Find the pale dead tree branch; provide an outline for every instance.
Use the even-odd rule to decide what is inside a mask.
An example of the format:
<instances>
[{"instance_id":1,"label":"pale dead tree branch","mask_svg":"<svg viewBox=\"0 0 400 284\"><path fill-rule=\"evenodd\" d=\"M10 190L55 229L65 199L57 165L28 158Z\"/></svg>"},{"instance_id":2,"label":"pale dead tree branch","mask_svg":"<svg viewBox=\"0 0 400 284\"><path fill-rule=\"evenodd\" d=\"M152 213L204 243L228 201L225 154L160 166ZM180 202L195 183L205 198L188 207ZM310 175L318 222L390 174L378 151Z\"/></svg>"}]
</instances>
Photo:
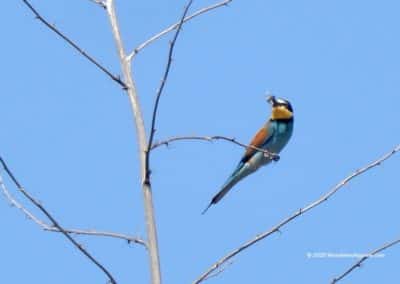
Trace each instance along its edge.
<instances>
[{"instance_id":1,"label":"pale dead tree branch","mask_svg":"<svg viewBox=\"0 0 400 284\"><path fill-rule=\"evenodd\" d=\"M217 271L216 269L213 273L211 273L204 279L203 280L203 281L208 280L211 278L217 277L220 274L226 270L229 266L233 264L233 261L228 261L230 262L227 262L222 266L219 267Z\"/></svg>"},{"instance_id":2,"label":"pale dead tree branch","mask_svg":"<svg viewBox=\"0 0 400 284\"><path fill-rule=\"evenodd\" d=\"M380 247L376 249L364 256L358 261L343 273L340 275L334 278L331 282L331 284L335 284L348 275L354 270L357 268L361 267L361 264L368 259L377 254L395 245L400 243L400 238L388 243L387 243Z\"/></svg>"},{"instance_id":3,"label":"pale dead tree branch","mask_svg":"<svg viewBox=\"0 0 400 284\"><path fill-rule=\"evenodd\" d=\"M40 22L41 22L52 31L56 33L59 36L82 55L113 80L118 83L118 84L124 88L126 88L126 84L117 76L113 75L107 68L102 65L93 57L87 53L73 41L58 29L52 24L51 24L44 18L39 13L32 5L29 1L25 0L21 0L31 11Z\"/></svg>"},{"instance_id":4,"label":"pale dead tree branch","mask_svg":"<svg viewBox=\"0 0 400 284\"><path fill-rule=\"evenodd\" d=\"M312 209L325 202L339 190L346 185L349 181L358 176L379 165L383 162L388 159L400 150L400 144L384 155L378 159L362 168L359 169L341 181L336 185L329 191L323 195L318 199L305 207L296 211L290 216L286 218L269 230L262 233L258 235L252 239L246 242L231 252L226 255L216 262L197 279L192 284L197 284L203 282L212 273L222 265L229 260L241 252L252 246L275 232L279 232L281 228L301 215Z\"/></svg>"},{"instance_id":5,"label":"pale dead tree branch","mask_svg":"<svg viewBox=\"0 0 400 284\"><path fill-rule=\"evenodd\" d=\"M44 230L51 232L62 232L58 228L50 225L45 222L39 218L21 204L11 193L6 186L0 173L0 186L4 196L8 200L10 204L18 209L23 212L26 217L31 220ZM147 248L147 245L145 241L137 237L134 237L129 235L112 232L106 231L91 230L75 229L70 229L64 228L64 231L71 234L84 235L98 236L114 238L125 240L129 243L134 243L139 244Z\"/></svg>"},{"instance_id":6,"label":"pale dead tree branch","mask_svg":"<svg viewBox=\"0 0 400 284\"><path fill-rule=\"evenodd\" d=\"M103 8L106 9L106 5L103 0L88 0L90 1L96 4L97 4Z\"/></svg>"},{"instance_id":7,"label":"pale dead tree branch","mask_svg":"<svg viewBox=\"0 0 400 284\"><path fill-rule=\"evenodd\" d=\"M81 245L73 238L65 230L55 219L44 206L25 190L8 167L2 157L0 157L0 162L3 168L7 174L16 186L19 191L36 207L51 221L53 227L57 228L76 248L80 251L92 262L102 271L106 274L108 278L110 283L116 284L117 283L110 272L98 261Z\"/></svg>"},{"instance_id":8,"label":"pale dead tree branch","mask_svg":"<svg viewBox=\"0 0 400 284\"><path fill-rule=\"evenodd\" d=\"M159 105L160 99L169 75L171 64L172 64L174 48L179 35L186 16L190 7L194 0L190 0L186 6L177 28L174 36L170 44L168 54L167 61L163 76L159 87L156 94L156 97L152 113L152 117L149 138L147 145L146 156L146 182L150 184L150 152L152 147L154 136L156 130L155 128Z\"/></svg>"},{"instance_id":9,"label":"pale dead tree branch","mask_svg":"<svg viewBox=\"0 0 400 284\"><path fill-rule=\"evenodd\" d=\"M115 9L114 0L105 0L106 8L117 50L123 75L126 85L125 89L127 93L132 111L137 134L138 148L138 152L140 164L141 178L145 216L147 235L147 242L151 280L151 284L161 284L161 275L159 253L156 227L151 185L146 182L146 156L147 142L144 122L139 99L134 81L132 76L131 67L131 61L127 59L127 55L124 46Z\"/></svg>"},{"instance_id":10,"label":"pale dead tree branch","mask_svg":"<svg viewBox=\"0 0 400 284\"><path fill-rule=\"evenodd\" d=\"M125 240L129 243L134 243L139 244L143 246L147 249L147 245L146 241L140 238L124 234L106 231L91 230L91 229L87 230L77 229L66 229L65 231L69 233L80 235L85 235L100 236L120 239ZM56 229L58 228L51 227L47 227L49 228L44 228L45 230L53 232L60 232Z\"/></svg>"},{"instance_id":11,"label":"pale dead tree branch","mask_svg":"<svg viewBox=\"0 0 400 284\"><path fill-rule=\"evenodd\" d=\"M160 32L150 38L136 47L128 56L128 60L132 60L140 51L149 45L163 36L174 30L178 28L180 24L180 22L179 22L172 25ZM226 6L234 0L226 0L221 2L220 2L210 6L203 8L188 16L184 18L183 23L189 21L198 16L220 7Z\"/></svg>"},{"instance_id":12,"label":"pale dead tree branch","mask_svg":"<svg viewBox=\"0 0 400 284\"><path fill-rule=\"evenodd\" d=\"M152 150L163 145L167 146L168 147L170 143L177 141L199 140L203 141L212 142L218 140L224 140L245 148L250 148L260 152L264 153L265 156L270 157L271 160L278 161L280 158L279 154L272 153L265 149L259 148L252 145L246 144L239 142L234 138L223 136L218 135L212 136L199 136L193 135L195 136L177 136L173 137L163 140L157 142L152 145L151 150Z\"/></svg>"}]
</instances>

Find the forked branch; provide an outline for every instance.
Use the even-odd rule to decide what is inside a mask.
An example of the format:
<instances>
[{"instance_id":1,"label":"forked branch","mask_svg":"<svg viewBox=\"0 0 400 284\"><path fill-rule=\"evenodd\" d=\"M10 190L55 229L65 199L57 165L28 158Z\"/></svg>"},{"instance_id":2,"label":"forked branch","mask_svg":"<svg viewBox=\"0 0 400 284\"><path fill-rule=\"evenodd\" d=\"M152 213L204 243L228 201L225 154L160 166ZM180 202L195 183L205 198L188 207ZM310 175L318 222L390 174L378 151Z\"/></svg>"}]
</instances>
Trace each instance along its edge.
<instances>
[{"instance_id":1,"label":"forked branch","mask_svg":"<svg viewBox=\"0 0 400 284\"><path fill-rule=\"evenodd\" d=\"M161 84L156 96L156 100L153 112L152 124L148 142L146 139L146 133L144 127L144 122L139 101L131 71L131 62L126 54L120 31L115 9L114 0L106 0L106 6L119 57L124 78L127 86L126 90L130 100L137 132L141 174L142 189L144 197L144 204L147 232L147 239L152 283L157 284L161 283L161 275L155 216L152 198L152 191L150 181L150 174L149 161L150 149L154 135L154 129L159 100L167 79L172 59L173 49L181 28L185 16L193 0L191 0L185 9L179 27L170 45L167 64Z\"/></svg>"},{"instance_id":2,"label":"forked branch","mask_svg":"<svg viewBox=\"0 0 400 284\"><path fill-rule=\"evenodd\" d=\"M38 217L20 203L11 193L5 184L0 173L0 187L3 194L10 204L21 211L27 218L31 220L44 230L51 232L61 232L58 228L50 225L45 222ZM124 234L106 231L91 230L75 229L70 229L64 228L65 232L72 234L83 235L96 236L114 238L124 240L130 243L134 243L139 244L147 248L146 242L140 238Z\"/></svg>"},{"instance_id":3,"label":"forked branch","mask_svg":"<svg viewBox=\"0 0 400 284\"><path fill-rule=\"evenodd\" d=\"M73 238L65 230L56 220L42 204L38 201L22 187L22 186L8 167L4 160L0 156L0 162L3 168L7 174L21 193L36 207L51 221L53 227L57 228L76 248L80 251L92 262L102 271L106 274L110 282L111 283L116 284L115 280L109 271L98 261L85 249Z\"/></svg>"}]
</instances>

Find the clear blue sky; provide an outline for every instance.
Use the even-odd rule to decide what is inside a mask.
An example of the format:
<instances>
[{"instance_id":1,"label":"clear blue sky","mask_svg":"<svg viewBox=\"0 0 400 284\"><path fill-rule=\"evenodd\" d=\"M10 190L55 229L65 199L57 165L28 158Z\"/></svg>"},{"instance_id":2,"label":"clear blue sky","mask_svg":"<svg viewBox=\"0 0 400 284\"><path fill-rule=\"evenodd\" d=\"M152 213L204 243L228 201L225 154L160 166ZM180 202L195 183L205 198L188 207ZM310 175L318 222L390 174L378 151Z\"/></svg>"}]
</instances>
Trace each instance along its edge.
<instances>
[{"instance_id":1,"label":"clear blue sky","mask_svg":"<svg viewBox=\"0 0 400 284\"><path fill-rule=\"evenodd\" d=\"M270 228L281 220L317 198L354 170L377 158L399 143L400 70L399 1L315 1L235 1L230 5L196 19L185 26L177 45L171 74L161 104L155 140L177 135L226 135L247 143L268 117L270 109L265 100L266 90L290 100L295 110L295 129L292 139L282 154L279 162L264 168L237 185L227 197L204 216L200 214L241 157L243 149L227 142L182 142L155 151L152 160L153 183L164 283L190 283L215 261L245 241ZM136 140L127 97L118 85L109 79L36 20L21 1L4 1L0 22L2 28L1 63L1 153L25 187L45 205L65 227L109 230L145 236L145 230L138 167ZM307 252L365 253L386 242L400 236L398 223L400 192L398 174L400 156L395 157L353 181L329 201L283 228L282 234L275 234L238 256L226 271L207 283L327 283L356 260L351 258L307 259ZM105 283L105 277L61 235L42 231L2 198L0 204L1 223L0 262L2 283ZM121 73L106 13L89 1L37 1L33 4L42 14L115 73ZM130 49L173 22L181 15L185 1L116 1L126 47ZM78 240L112 271L119 283L149 283L146 254L143 248L118 240L79 236ZM142 52L134 63L134 72L148 128L154 96L164 68L170 35ZM341 283L397 283L400 279L400 245L385 252L385 257L369 260ZM192 11L215 2L197 0Z\"/></svg>"}]
</instances>

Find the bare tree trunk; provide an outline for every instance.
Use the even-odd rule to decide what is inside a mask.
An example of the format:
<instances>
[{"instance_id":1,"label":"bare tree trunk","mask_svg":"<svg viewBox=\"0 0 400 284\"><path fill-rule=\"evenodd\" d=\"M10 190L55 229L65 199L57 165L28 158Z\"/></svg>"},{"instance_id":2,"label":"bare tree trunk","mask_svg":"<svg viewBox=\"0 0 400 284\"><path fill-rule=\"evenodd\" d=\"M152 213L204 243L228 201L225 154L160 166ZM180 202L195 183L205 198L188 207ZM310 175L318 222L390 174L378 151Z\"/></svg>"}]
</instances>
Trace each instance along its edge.
<instances>
[{"instance_id":1,"label":"bare tree trunk","mask_svg":"<svg viewBox=\"0 0 400 284\"><path fill-rule=\"evenodd\" d=\"M157 235L152 197L152 192L150 183L146 179L146 154L147 144L146 135L143 118L139 101L131 71L131 63L125 51L120 33L113 0L108 0L106 3L107 11L110 21L120 60L123 75L127 88L126 88L133 114L136 128L140 163L141 179L144 202L149 255L152 284L161 284L161 277L159 256Z\"/></svg>"}]
</instances>

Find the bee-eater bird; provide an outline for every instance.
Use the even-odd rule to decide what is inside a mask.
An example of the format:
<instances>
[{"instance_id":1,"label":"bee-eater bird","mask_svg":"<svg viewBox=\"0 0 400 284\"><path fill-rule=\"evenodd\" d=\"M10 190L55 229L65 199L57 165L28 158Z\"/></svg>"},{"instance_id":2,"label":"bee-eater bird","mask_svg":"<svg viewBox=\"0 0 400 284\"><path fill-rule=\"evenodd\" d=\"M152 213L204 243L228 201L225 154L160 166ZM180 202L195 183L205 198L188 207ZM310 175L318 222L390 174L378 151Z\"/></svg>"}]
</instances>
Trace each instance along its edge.
<instances>
[{"instance_id":1,"label":"bee-eater bird","mask_svg":"<svg viewBox=\"0 0 400 284\"><path fill-rule=\"evenodd\" d=\"M271 116L262 128L259 130L250 143L252 147L248 147L236 168L216 195L212 199L209 205L203 212L203 214L214 204L218 203L228 192L232 187L245 177L254 172L259 168L269 163L273 160L277 161L280 157L276 155L282 150L289 140L292 134L294 121L293 114L293 110L291 104L287 100L273 96L269 96L267 100L272 106ZM264 152L256 149L254 147L265 150Z\"/></svg>"}]
</instances>

